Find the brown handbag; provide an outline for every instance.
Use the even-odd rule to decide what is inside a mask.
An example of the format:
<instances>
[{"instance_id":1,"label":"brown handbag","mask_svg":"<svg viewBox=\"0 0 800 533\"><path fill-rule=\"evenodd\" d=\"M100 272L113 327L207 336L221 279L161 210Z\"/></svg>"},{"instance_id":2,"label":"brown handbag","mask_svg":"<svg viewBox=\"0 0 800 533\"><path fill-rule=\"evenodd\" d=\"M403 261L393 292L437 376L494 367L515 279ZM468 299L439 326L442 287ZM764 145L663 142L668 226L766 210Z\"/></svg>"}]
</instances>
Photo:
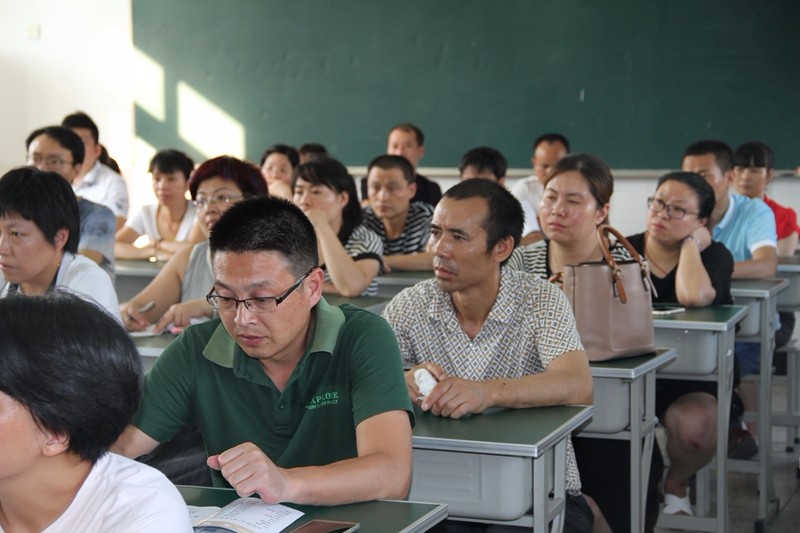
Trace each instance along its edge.
<instances>
[{"instance_id":1,"label":"brown handbag","mask_svg":"<svg viewBox=\"0 0 800 533\"><path fill-rule=\"evenodd\" d=\"M562 276L562 287L573 309L580 338L590 361L598 361L655 352L652 312L652 293L654 289L650 279L648 265L628 241L615 229L608 225L601 225L596 232L606 261L582 263L578 265L566 266ZM613 258L609 250L607 233L616 236L617 242L625 246L634 260L619 262Z\"/></svg>"}]
</instances>

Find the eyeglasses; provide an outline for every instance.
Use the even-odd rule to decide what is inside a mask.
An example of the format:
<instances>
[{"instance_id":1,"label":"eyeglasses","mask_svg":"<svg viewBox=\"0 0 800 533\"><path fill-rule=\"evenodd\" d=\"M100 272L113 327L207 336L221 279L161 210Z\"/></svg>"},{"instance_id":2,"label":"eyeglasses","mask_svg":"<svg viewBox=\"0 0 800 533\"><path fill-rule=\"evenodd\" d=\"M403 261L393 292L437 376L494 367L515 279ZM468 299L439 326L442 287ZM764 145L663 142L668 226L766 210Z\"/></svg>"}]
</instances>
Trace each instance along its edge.
<instances>
[{"instance_id":1,"label":"eyeglasses","mask_svg":"<svg viewBox=\"0 0 800 533\"><path fill-rule=\"evenodd\" d=\"M314 267L301 277L295 281L295 283L281 295L276 297L258 297L242 299L221 296L214 293L214 287L205 298L215 310L222 312L234 312L238 310L239 304L243 304L248 311L259 313L268 313L272 312L293 292L294 292L314 269Z\"/></svg>"},{"instance_id":2,"label":"eyeglasses","mask_svg":"<svg viewBox=\"0 0 800 533\"><path fill-rule=\"evenodd\" d=\"M666 211L667 216L671 219L679 220L684 218L687 215L698 215L698 212L690 212L681 207L667 204L661 200L650 196L647 200L647 205L650 210L657 213Z\"/></svg>"},{"instance_id":3,"label":"eyeglasses","mask_svg":"<svg viewBox=\"0 0 800 533\"><path fill-rule=\"evenodd\" d=\"M192 203L199 209L205 209L209 206L216 203L228 204L240 199L244 196L240 195L220 194L209 198L199 198Z\"/></svg>"},{"instance_id":4,"label":"eyeglasses","mask_svg":"<svg viewBox=\"0 0 800 533\"><path fill-rule=\"evenodd\" d=\"M53 155L45 157L38 155L31 155L26 157L27 164L39 167L44 163L44 166L49 169L58 169L67 164L71 164L73 160L67 161L58 156Z\"/></svg>"}]
</instances>

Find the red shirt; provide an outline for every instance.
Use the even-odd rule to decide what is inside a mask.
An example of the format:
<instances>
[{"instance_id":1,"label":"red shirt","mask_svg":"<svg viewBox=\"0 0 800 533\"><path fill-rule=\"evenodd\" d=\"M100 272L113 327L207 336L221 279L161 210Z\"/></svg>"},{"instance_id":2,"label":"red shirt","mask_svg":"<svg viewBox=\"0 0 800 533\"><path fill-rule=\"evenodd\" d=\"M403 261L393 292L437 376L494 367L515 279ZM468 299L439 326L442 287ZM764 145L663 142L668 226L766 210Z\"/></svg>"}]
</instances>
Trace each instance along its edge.
<instances>
[{"instance_id":1,"label":"red shirt","mask_svg":"<svg viewBox=\"0 0 800 533\"><path fill-rule=\"evenodd\" d=\"M797 222L797 216L794 210L779 204L765 195L764 202L773 210L776 221L776 229L778 239L783 239L795 233L800 234L800 227Z\"/></svg>"}]
</instances>

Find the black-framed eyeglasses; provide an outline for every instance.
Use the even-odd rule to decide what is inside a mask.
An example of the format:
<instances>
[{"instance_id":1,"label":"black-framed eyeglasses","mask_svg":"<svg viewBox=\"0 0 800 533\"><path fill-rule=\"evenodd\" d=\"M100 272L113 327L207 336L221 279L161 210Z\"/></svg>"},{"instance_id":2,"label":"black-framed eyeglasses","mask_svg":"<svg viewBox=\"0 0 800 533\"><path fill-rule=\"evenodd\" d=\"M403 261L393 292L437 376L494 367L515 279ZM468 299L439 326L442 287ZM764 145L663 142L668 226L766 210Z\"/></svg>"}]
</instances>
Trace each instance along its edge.
<instances>
[{"instance_id":1,"label":"black-framed eyeglasses","mask_svg":"<svg viewBox=\"0 0 800 533\"><path fill-rule=\"evenodd\" d=\"M275 297L257 297L242 299L227 297L214 294L214 289L213 287L205 298L213 308L221 312L234 312L238 309L239 304L243 304L248 311L259 313L268 313L273 311L293 292L297 289L316 267L314 267L298 279L282 295Z\"/></svg>"},{"instance_id":2,"label":"black-framed eyeglasses","mask_svg":"<svg viewBox=\"0 0 800 533\"><path fill-rule=\"evenodd\" d=\"M38 167L44 163L44 166L48 169L60 169L63 165L72 163L72 161L67 161L56 155L51 155L46 157L36 154L26 156L26 163Z\"/></svg>"},{"instance_id":3,"label":"black-framed eyeglasses","mask_svg":"<svg viewBox=\"0 0 800 533\"><path fill-rule=\"evenodd\" d=\"M679 220L684 218L687 215L698 215L698 212L690 212L685 209L684 208L668 204L657 198L651 197L647 198L647 207L654 212L658 213L666 211L667 216L671 219Z\"/></svg>"}]
</instances>

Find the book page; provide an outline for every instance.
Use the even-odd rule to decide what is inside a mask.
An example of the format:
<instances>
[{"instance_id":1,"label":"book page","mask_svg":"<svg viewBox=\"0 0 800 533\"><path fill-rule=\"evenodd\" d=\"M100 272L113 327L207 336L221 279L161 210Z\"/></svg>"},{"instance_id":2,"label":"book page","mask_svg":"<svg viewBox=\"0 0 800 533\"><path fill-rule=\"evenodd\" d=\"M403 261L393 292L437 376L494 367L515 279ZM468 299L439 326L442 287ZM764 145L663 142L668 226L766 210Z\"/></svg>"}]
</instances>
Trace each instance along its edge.
<instances>
[{"instance_id":1,"label":"book page","mask_svg":"<svg viewBox=\"0 0 800 533\"><path fill-rule=\"evenodd\" d=\"M257 498L240 498L230 503L211 516L193 524L197 532L216 531L212 528L221 528L238 533L263 533L280 532L302 516L303 512L281 505L270 505Z\"/></svg>"}]
</instances>

